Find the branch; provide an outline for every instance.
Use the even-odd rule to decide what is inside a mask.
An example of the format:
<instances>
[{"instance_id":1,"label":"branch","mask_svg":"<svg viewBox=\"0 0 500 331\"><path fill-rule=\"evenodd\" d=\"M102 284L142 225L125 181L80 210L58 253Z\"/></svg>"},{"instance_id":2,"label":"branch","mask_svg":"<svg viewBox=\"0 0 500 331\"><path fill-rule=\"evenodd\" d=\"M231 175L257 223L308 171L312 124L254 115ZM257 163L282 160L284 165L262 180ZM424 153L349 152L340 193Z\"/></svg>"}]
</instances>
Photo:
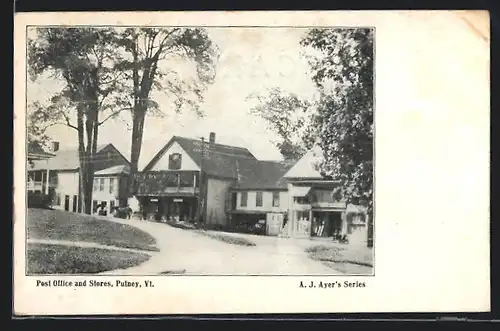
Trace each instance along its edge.
<instances>
[{"instance_id":1,"label":"branch","mask_svg":"<svg viewBox=\"0 0 500 331\"><path fill-rule=\"evenodd\" d=\"M40 128L40 134L43 135L45 134L48 129L54 126L58 125L62 125L67 126L78 131L78 128L75 126L68 123L55 122L55 123L48 124L48 125L43 128Z\"/></svg>"},{"instance_id":2,"label":"branch","mask_svg":"<svg viewBox=\"0 0 500 331\"><path fill-rule=\"evenodd\" d=\"M78 129L74 124L73 126L70 122L69 116L68 115L63 113L64 114L62 114L65 119L66 123L64 124L67 125L67 126L76 130L78 130Z\"/></svg>"},{"instance_id":3,"label":"branch","mask_svg":"<svg viewBox=\"0 0 500 331\"><path fill-rule=\"evenodd\" d=\"M117 115L121 112L125 110L133 110L133 107L126 107L111 113L111 114L104 118L102 121L98 122L98 126L102 125L103 124L108 120L113 117Z\"/></svg>"}]
</instances>

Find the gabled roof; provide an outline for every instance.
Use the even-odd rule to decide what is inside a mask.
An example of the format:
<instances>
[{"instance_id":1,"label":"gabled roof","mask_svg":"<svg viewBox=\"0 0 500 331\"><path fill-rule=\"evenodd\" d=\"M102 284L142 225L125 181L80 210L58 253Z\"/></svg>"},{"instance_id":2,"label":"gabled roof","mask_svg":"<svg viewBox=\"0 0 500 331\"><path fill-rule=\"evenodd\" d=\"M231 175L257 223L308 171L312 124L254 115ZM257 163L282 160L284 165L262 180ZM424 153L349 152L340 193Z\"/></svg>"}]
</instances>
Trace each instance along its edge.
<instances>
[{"instance_id":1,"label":"gabled roof","mask_svg":"<svg viewBox=\"0 0 500 331\"><path fill-rule=\"evenodd\" d=\"M280 180L290 167L280 162L272 161L244 160L237 163L238 175L239 173L237 184L233 187L240 189L275 189L286 188L286 181Z\"/></svg>"},{"instance_id":2,"label":"gabled roof","mask_svg":"<svg viewBox=\"0 0 500 331\"><path fill-rule=\"evenodd\" d=\"M77 147L72 149L66 149L60 150L50 159L40 162L35 161L33 166L28 170L42 170L46 169L55 170L78 170L80 166L78 152ZM113 144L108 143L97 146L96 152L99 153L108 147L114 149L128 164L129 162L116 148Z\"/></svg>"},{"instance_id":3,"label":"gabled roof","mask_svg":"<svg viewBox=\"0 0 500 331\"><path fill-rule=\"evenodd\" d=\"M130 172L130 167L127 165L118 165L116 166L115 166L98 171L95 172L95 176L113 175L122 174L129 174Z\"/></svg>"},{"instance_id":4,"label":"gabled roof","mask_svg":"<svg viewBox=\"0 0 500 331\"><path fill-rule=\"evenodd\" d=\"M204 142L202 147L202 142L195 139L177 136L173 136L165 146L156 154L143 171L149 171L158 161L173 143L177 142L181 147L193 160L199 167L202 167L207 174L219 177L237 179L236 161L256 160L255 156L246 148L238 147L215 143ZM205 157L202 158L202 150L203 148Z\"/></svg>"},{"instance_id":5,"label":"gabled roof","mask_svg":"<svg viewBox=\"0 0 500 331\"><path fill-rule=\"evenodd\" d=\"M30 141L32 142L28 142L27 147L28 158L50 158L54 156L56 154L50 153L45 151L37 141Z\"/></svg>"},{"instance_id":6,"label":"gabled roof","mask_svg":"<svg viewBox=\"0 0 500 331\"><path fill-rule=\"evenodd\" d=\"M319 147L315 147L310 150L292 166L289 170L283 177L286 178L301 178L318 179L322 179L323 177L320 172L316 169L316 165L322 160L323 155L321 150Z\"/></svg>"},{"instance_id":7,"label":"gabled roof","mask_svg":"<svg viewBox=\"0 0 500 331\"><path fill-rule=\"evenodd\" d=\"M39 159L35 160L31 160L29 161L27 171L36 170L44 170L48 169L48 159Z\"/></svg>"},{"instance_id":8,"label":"gabled roof","mask_svg":"<svg viewBox=\"0 0 500 331\"><path fill-rule=\"evenodd\" d=\"M54 157L47 162L49 169L54 170L76 170L80 167L79 163L78 148L69 149L59 150ZM98 153L110 144L104 144L102 145L98 145L96 152Z\"/></svg>"}]
</instances>

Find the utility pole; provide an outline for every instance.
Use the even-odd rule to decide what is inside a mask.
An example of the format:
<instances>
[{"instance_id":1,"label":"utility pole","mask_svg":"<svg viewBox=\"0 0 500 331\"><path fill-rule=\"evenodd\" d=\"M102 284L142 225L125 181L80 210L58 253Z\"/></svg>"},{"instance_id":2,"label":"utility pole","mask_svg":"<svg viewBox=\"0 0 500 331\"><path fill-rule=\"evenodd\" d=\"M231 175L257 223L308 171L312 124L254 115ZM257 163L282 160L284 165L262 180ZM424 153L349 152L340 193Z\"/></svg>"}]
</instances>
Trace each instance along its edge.
<instances>
[{"instance_id":1,"label":"utility pole","mask_svg":"<svg viewBox=\"0 0 500 331\"><path fill-rule=\"evenodd\" d=\"M205 152L204 149L204 137L201 137L201 160L200 165L199 186L198 204L197 213L197 217L196 221L201 223L203 221L203 217L204 199L204 175L203 173Z\"/></svg>"}]
</instances>

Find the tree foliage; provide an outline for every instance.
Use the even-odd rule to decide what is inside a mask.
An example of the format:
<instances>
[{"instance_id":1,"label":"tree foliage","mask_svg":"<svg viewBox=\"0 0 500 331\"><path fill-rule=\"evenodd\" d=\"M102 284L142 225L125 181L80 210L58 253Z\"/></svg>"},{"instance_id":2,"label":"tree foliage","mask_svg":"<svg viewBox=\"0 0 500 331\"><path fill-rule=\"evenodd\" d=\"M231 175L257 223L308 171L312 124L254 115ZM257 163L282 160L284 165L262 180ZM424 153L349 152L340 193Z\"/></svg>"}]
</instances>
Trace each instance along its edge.
<instances>
[{"instance_id":1,"label":"tree foliage","mask_svg":"<svg viewBox=\"0 0 500 331\"><path fill-rule=\"evenodd\" d=\"M324 161L320 166L320 170L325 174L341 181L341 189L334 193L344 196L348 202L365 206L371 211L373 199L373 31L369 29L311 29L301 42L304 47L314 50L317 55L308 57L313 79L321 94L315 119L315 124L319 129L318 142L324 154Z\"/></svg>"},{"instance_id":2,"label":"tree foliage","mask_svg":"<svg viewBox=\"0 0 500 331\"><path fill-rule=\"evenodd\" d=\"M286 162L293 162L297 160L307 152L307 150L313 146L316 134L315 128L311 123L311 116L315 106L312 101L302 99L295 94L285 92L279 88L273 88L263 95L250 95L247 99L256 101L256 105L251 109L251 113L262 117L268 124L271 130L278 134L279 140L274 142Z\"/></svg>"},{"instance_id":3,"label":"tree foliage","mask_svg":"<svg viewBox=\"0 0 500 331\"><path fill-rule=\"evenodd\" d=\"M27 105L26 120L27 124L26 128L27 128L26 136L28 144L36 142L41 146L45 145L49 139L46 133L47 127L46 123L51 120L49 119L44 112L38 111L42 107L38 101Z\"/></svg>"}]
</instances>

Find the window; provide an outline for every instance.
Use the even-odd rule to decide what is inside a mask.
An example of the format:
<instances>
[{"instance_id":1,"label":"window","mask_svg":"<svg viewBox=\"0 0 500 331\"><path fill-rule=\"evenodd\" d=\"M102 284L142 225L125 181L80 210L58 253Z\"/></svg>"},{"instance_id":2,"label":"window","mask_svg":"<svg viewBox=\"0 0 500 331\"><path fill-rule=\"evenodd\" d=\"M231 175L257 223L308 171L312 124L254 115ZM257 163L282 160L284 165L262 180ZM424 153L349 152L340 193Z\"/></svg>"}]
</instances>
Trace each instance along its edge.
<instances>
[{"instance_id":1,"label":"window","mask_svg":"<svg viewBox=\"0 0 500 331\"><path fill-rule=\"evenodd\" d=\"M178 153L173 153L169 155L169 164L168 168L171 170L177 170L181 169L182 158L182 154Z\"/></svg>"},{"instance_id":2,"label":"window","mask_svg":"<svg viewBox=\"0 0 500 331\"><path fill-rule=\"evenodd\" d=\"M94 178L93 185L93 191L98 191L99 184L98 179L99 178Z\"/></svg>"},{"instance_id":3,"label":"window","mask_svg":"<svg viewBox=\"0 0 500 331\"><path fill-rule=\"evenodd\" d=\"M115 178L110 178L109 185L109 193L112 194L114 193L115 189Z\"/></svg>"},{"instance_id":4,"label":"window","mask_svg":"<svg viewBox=\"0 0 500 331\"><path fill-rule=\"evenodd\" d=\"M275 207L279 207L280 205L280 196L279 192L273 192L272 195L273 193L272 200L273 198L272 202L272 206Z\"/></svg>"},{"instance_id":5,"label":"window","mask_svg":"<svg viewBox=\"0 0 500 331\"><path fill-rule=\"evenodd\" d=\"M247 192L241 192L241 198L240 205L241 207L245 207L247 206L248 194Z\"/></svg>"},{"instance_id":6,"label":"window","mask_svg":"<svg viewBox=\"0 0 500 331\"><path fill-rule=\"evenodd\" d=\"M78 196L76 195L73 196L73 201L72 210L73 212L77 212L78 198Z\"/></svg>"},{"instance_id":7,"label":"window","mask_svg":"<svg viewBox=\"0 0 500 331\"><path fill-rule=\"evenodd\" d=\"M293 198L294 202L294 203L301 204L309 204L310 202L308 197L295 197Z\"/></svg>"},{"instance_id":8,"label":"window","mask_svg":"<svg viewBox=\"0 0 500 331\"><path fill-rule=\"evenodd\" d=\"M99 191L102 191L100 192L104 191L105 178L100 178L99 187Z\"/></svg>"},{"instance_id":9,"label":"window","mask_svg":"<svg viewBox=\"0 0 500 331\"><path fill-rule=\"evenodd\" d=\"M256 207L262 207L263 205L263 192L256 192Z\"/></svg>"},{"instance_id":10,"label":"window","mask_svg":"<svg viewBox=\"0 0 500 331\"><path fill-rule=\"evenodd\" d=\"M110 212L112 213L115 206L115 202L114 200L110 200Z\"/></svg>"}]
</instances>

